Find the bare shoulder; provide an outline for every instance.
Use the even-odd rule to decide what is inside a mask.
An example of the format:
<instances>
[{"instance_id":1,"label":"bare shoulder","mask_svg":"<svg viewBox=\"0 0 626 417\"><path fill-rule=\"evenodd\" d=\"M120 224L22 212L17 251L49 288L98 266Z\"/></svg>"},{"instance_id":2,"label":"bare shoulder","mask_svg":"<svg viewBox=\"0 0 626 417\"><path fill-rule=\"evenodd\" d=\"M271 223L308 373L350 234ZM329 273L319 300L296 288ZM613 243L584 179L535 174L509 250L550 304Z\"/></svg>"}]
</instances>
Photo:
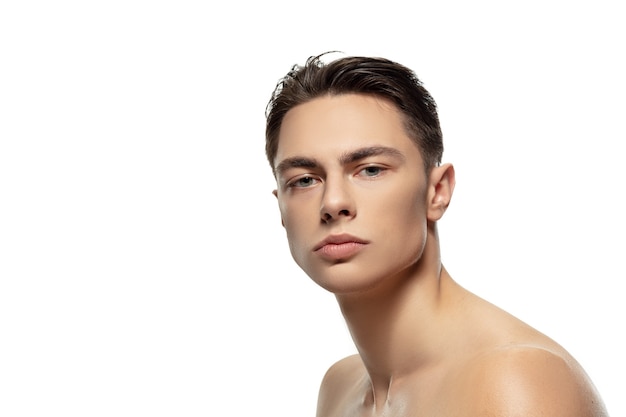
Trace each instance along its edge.
<instances>
[{"instance_id":1,"label":"bare shoulder","mask_svg":"<svg viewBox=\"0 0 626 417\"><path fill-rule=\"evenodd\" d=\"M353 400L362 386L366 373L362 362L359 355L351 355L333 364L326 372L322 380L319 392L317 410L317 416L329 416L336 415L338 411L347 407L349 402Z\"/></svg>"},{"instance_id":2,"label":"bare shoulder","mask_svg":"<svg viewBox=\"0 0 626 417\"><path fill-rule=\"evenodd\" d=\"M606 410L593 384L581 366L567 352L531 345L513 345L495 349L478 356L467 364L456 384L458 399L455 403L463 406L465 415L471 409L470 416L508 416L595 417L608 417Z\"/></svg>"}]
</instances>

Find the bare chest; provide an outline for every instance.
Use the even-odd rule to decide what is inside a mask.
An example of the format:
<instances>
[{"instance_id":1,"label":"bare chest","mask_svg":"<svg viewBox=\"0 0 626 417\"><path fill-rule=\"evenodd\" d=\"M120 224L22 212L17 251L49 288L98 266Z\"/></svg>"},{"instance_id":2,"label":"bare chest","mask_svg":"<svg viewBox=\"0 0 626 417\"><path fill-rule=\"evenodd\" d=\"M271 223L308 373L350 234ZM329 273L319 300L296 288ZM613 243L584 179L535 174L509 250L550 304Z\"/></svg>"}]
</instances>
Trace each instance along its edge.
<instances>
[{"instance_id":1,"label":"bare chest","mask_svg":"<svg viewBox=\"0 0 626 417\"><path fill-rule=\"evenodd\" d=\"M458 417L454 410L458 410L458 402L462 399L455 395L454 391L448 388L442 378L434 374L430 379L419 383L411 381L391 390L388 397L382 401L375 402L372 398L370 387L365 384L348 391L340 392L333 398L329 398L330 404L321 404L321 409L316 417L446 417L454 415Z\"/></svg>"}]
</instances>

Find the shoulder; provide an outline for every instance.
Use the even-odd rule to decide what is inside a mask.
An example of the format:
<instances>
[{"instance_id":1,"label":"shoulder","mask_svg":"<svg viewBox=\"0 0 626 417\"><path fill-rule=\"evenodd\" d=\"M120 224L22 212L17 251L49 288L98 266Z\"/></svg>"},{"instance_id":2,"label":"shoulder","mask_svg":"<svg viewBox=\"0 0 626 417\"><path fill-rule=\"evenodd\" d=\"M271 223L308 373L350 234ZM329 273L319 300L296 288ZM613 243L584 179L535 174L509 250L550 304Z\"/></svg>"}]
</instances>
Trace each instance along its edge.
<instances>
[{"instance_id":1,"label":"shoulder","mask_svg":"<svg viewBox=\"0 0 626 417\"><path fill-rule=\"evenodd\" d=\"M362 385L365 374L365 370L359 355L351 355L334 363L326 372L322 380L319 391L318 400L318 415L328 416L336 414L332 411L344 407L348 401L356 395Z\"/></svg>"},{"instance_id":2,"label":"shoulder","mask_svg":"<svg viewBox=\"0 0 626 417\"><path fill-rule=\"evenodd\" d=\"M339 393L346 390L362 379L365 374L365 370L359 355L351 355L336 362L327 370L322 380L320 388L320 398L331 396L335 396Z\"/></svg>"},{"instance_id":3,"label":"shoulder","mask_svg":"<svg viewBox=\"0 0 626 417\"><path fill-rule=\"evenodd\" d=\"M460 402L466 410L474 410L468 415L493 416L506 415L568 417L607 417L607 413L595 388L582 368L567 352L549 349L539 346L513 345L495 349L477 356L464 367L460 380L462 383L457 385Z\"/></svg>"}]
</instances>

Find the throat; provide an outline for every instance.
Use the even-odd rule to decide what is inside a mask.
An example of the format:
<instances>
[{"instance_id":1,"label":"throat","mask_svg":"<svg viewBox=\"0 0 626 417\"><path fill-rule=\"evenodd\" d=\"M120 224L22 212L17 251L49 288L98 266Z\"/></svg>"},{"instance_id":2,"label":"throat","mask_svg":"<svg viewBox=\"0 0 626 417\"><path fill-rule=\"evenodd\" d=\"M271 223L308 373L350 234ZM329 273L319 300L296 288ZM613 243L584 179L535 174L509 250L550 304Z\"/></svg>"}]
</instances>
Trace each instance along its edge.
<instances>
[{"instance_id":1,"label":"throat","mask_svg":"<svg viewBox=\"0 0 626 417\"><path fill-rule=\"evenodd\" d=\"M389 379L387 383L375 383L370 380L368 389L367 389L364 401L364 407L371 408L374 410L378 410L387 409L391 404L394 396L392 392L393 379Z\"/></svg>"},{"instance_id":2,"label":"throat","mask_svg":"<svg viewBox=\"0 0 626 417\"><path fill-rule=\"evenodd\" d=\"M367 389L363 403L363 412L359 415L376 416L403 416L408 415L406 411L413 408L410 404L409 396L403 394L399 384L397 384L390 380L386 388L382 386L375 388L373 384Z\"/></svg>"}]
</instances>

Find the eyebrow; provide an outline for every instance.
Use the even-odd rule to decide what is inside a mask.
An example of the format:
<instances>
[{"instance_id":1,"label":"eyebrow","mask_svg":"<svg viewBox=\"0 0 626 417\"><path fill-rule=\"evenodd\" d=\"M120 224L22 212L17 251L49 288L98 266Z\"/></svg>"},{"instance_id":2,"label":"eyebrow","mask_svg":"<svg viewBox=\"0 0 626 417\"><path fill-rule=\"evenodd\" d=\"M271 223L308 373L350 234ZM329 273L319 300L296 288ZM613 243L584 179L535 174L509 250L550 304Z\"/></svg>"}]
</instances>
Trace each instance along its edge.
<instances>
[{"instance_id":1,"label":"eyebrow","mask_svg":"<svg viewBox=\"0 0 626 417\"><path fill-rule=\"evenodd\" d=\"M315 159L302 157L291 157L285 159L278 164L275 169L275 174L281 174L287 170L293 168L317 168L319 165Z\"/></svg>"},{"instance_id":2,"label":"eyebrow","mask_svg":"<svg viewBox=\"0 0 626 417\"><path fill-rule=\"evenodd\" d=\"M341 155L340 160L341 164L347 164L355 162L368 157L374 156L378 156L383 155L388 156L404 161L405 159L404 155L398 150L394 148L381 146L373 146L371 147L366 147L360 148L350 152L347 152Z\"/></svg>"},{"instance_id":3,"label":"eyebrow","mask_svg":"<svg viewBox=\"0 0 626 417\"><path fill-rule=\"evenodd\" d=\"M353 151L343 153L338 160L342 164L350 164L369 157L384 155L389 156L404 161L405 159L404 155L398 150L394 148L382 146L373 146L360 148ZM296 156L285 159L278 164L275 170L275 174L280 174L291 168L311 168L311 169L319 167L319 164L316 159Z\"/></svg>"}]
</instances>

